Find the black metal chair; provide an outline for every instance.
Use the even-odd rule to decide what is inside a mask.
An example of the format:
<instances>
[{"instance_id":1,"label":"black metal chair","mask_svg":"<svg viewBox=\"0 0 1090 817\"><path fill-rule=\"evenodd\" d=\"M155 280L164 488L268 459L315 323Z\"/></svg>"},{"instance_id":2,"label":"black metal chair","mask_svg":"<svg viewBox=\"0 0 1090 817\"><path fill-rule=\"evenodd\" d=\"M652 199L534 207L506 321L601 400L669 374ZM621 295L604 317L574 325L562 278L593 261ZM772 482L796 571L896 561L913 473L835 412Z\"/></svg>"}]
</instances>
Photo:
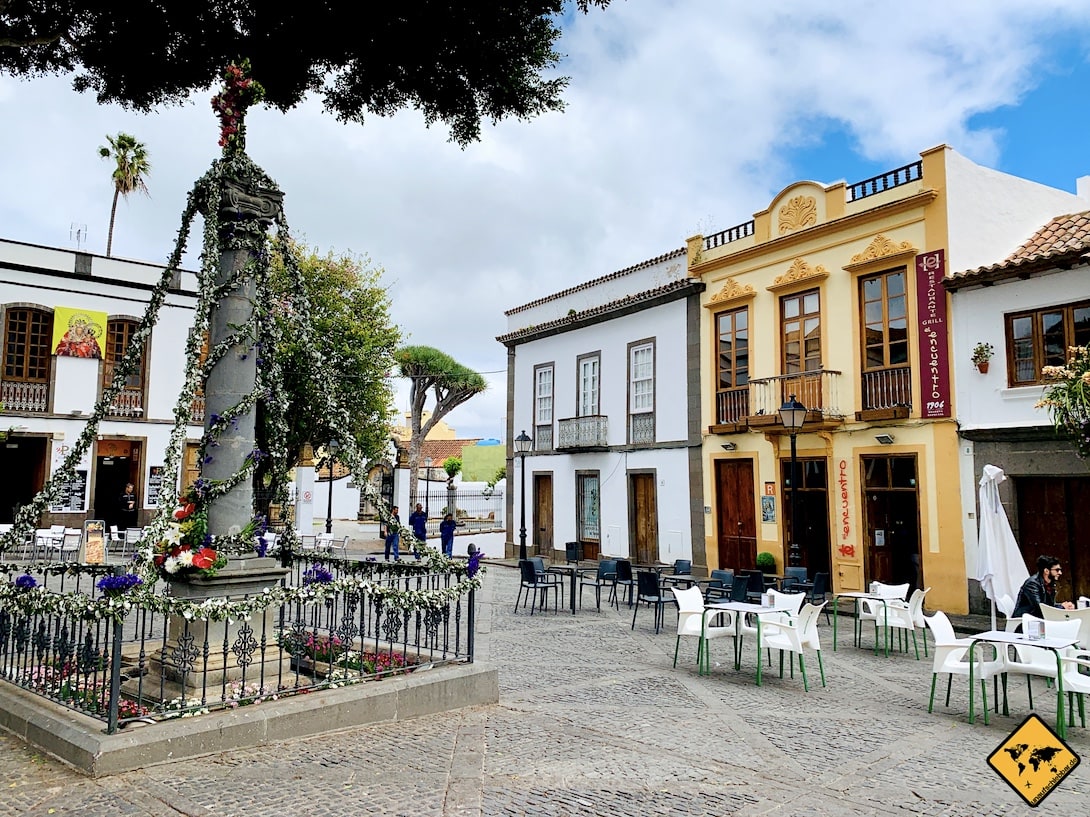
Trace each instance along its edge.
<instances>
[{"instance_id":1,"label":"black metal chair","mask_svg":"<svg viewBox=\"0 0 1090 817\"><path fill-rule=\"evenodd\" d=\"M548 593L551 589L554 594L554 613L558 611L558 595L559 585L554 583L540 580L532 560L520 560L519 565L521 581L514 609L517 613L521 600L524 607L523 591L526 590L526 596L531 602L531 617L537 605L546 610Z\"/></svg>"},{"instance_id":2,"label":"black metal chair","mask_svg":"<svg viewBox=\"0 0 1090 817\"><path fill-rule=\"evenodd\" d=\"M620 600L618 590L619 586L625 588L627 595L627 603L631 608L637 582L633 574L632 565L630 561L626 559L618 559L616 562L616 573L613 587L611 591L610 601L619 609Z\"/></svg>"},{"instance_id":3,"label":"black metal chair","mask_svg":"<svg viewBox=\"0 0 1090 817\"><path fill-rule=\"evenodd\" d=\"M831 591L830 576L828 572L815 573L813 581L799 583L792 589L806 593L806 602L816 605L827 602L827 594ZM822 608L828 624L830 620L827 606Z\"/></svg>"},{"instance_id":4,"label":"black metal chair","mask_svg":"<svg viewBox=\"0 0 1090 817\"><path fill-rule=\"evenodd\" d=\"M664 588L674 585L688 587L696 583L692 576L692 564L691 560L683 559L677 559L673 565L672 574L662 577L662 584Z\"/></svg>"},{"instance_id":5,"label":"black metal chair","mask_svg":"<svg viewBox=\"0 0 1090 817\"><path fill-rule=\"evenodd\" d=\"M705 599L709 602L729 600L734 580L734 575L733 570L726 570L716 569L711 571L705 590Z\"/></svg>"},{"instance_id":6,"label":"black metal chair","mask_svg":"<svg viewBox=\"0 0 1090 817\"><path fill-rule=\"evenodd\" d=\"M808 583L808 575L806 567L786 567L783 571L783 577L780 584L780 588L781 592L804 592L799 589L799 585Z\"/></svg>"},{"instance_id":7,"label":"black metal chair","mask_svg":"<svg viewBox=\"0 0 1090 817\"><path fill-rule=\"evenodd\" d=\"M667 597L661 588L658 574L651 571L641 571L636 574L637 589L631 629L634 629L636 617L641 602L645 602L654 608L655 626L656 635L663 626L665 604L674 602L673 594Z\"/></svg>"},{"instance_id":8,"label":"black metal chair","mask_svg":"<svg viewBox=\"0 0 1090 817\"><path fill-rule=\"evenodd\" d=\"M528 559L534 566L539 581L556 585L558 589L560 598L560 604L564 605L564 576L556 572L551 572L546 568L543 557L537 556L532 556Z\"/></svg>"},{"instance_id":9,"label":"black metal chair","mask_svg":"<svg viewBox=\"0 0 1090 817\"><path fill-rule=\"evenodd\" d=\"M755 569L742 571L747 583L747 598L751 601L759 601L766 588L763 570Z\"/></svg>"},{"instance_id":10,"label":"black metal chair","mask_svg":"<svg viewBox=\"0 0 1090 817\"><path fill-rule=\"evenodd\" d=\"M581 571L579 575L579 606L581 606L583 588L587 586L594 587L596 596L596 606L599 611L601 591L603 587L612 588L616 577L616 560L601 560L594 571L587 570Z\"/></svg>"},{"instance_id":11,"label":"black metal chair","mask_svg":"<svg viewBox=\"0 0 1090 817\"><path fill-rule=\"evenodd\" d=\"M730 600L737 602L744 602L749 600L749 580L746 575L742 574L734 577L730 592Z\"/></svg>"}]
</instances>

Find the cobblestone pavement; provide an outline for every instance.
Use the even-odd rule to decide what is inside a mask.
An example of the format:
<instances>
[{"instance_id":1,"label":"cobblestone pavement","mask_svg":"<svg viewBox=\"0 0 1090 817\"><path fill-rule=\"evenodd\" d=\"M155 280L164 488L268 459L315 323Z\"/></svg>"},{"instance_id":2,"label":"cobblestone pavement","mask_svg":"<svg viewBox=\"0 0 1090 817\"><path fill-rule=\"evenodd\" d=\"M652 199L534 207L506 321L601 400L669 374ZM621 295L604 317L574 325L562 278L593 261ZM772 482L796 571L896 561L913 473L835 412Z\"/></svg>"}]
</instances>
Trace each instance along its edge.
<instances>
[{"instance_id":1,"label":"cobblestone pavement","mask_svg":"<svg viewBox=\"0 0 1090 817\"><path fill-rule=\"evenodd\" d=\"M651 610L641 609L633 632L630 611L584 609L577 615L512 613L518 580L514 570L492 567L481 596L479 657L500 668L501 703L397 724L360 728L96 780L86 779L7 736L0 737L0 768L5 782L0 815L472 815L717 815L1005 815L1031 812L985 763L987 757L1028 712L1024 681L1011 679L1011 717L993 716L991 726L967 724L965 678L955 679L951 705L927 714L931 661L905 652L886 658L852 646L850 626L841 630L839 651L831 651L831 629L822 625L828 686L822 689L815 665L809 694L800 681L768 670L764 686L756 687L752 645L740 672L733 671L729 641L713 641L711 677L696 675L694 639L683 640L678 669L672 667L675 638L669 631L654 635ZM1040 813L1084 815L1090 787L1090 764L1082 764L1041 805ZM1067 742L1082 757L1090 753L1090 730L1075 727ZM1054 699L1038 681L1037 711L1052 724Z\"/></svg>"}]
</instances>

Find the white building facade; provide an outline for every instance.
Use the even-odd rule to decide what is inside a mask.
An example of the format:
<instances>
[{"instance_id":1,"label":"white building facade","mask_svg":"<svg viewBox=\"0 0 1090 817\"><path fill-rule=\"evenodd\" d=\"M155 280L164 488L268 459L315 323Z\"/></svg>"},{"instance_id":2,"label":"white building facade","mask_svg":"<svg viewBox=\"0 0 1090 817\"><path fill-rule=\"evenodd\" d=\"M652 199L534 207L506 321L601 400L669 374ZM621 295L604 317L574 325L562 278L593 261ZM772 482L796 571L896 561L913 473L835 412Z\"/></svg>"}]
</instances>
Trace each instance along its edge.
<instances>
[{"instance_id":1,"label":"white building facade","mask_svg":"<svg viewBox=\"0 0 1090 817\"><path fill-rule=\"evenodd\" d=\"M19 507L31 500L62 462L84 427L147 308L149 298L165 269L161 266L0 239L0 322L3 353L0 371L0 427L6 434L0 449L0 523L11 522ZM197 285L195 273L177 270L139 367L107 411L94 444L77 469L77 478L40 523L79 527L88 518L104 519L109 525L122 522L119 499L127 481L136 486L139 525L149 520L155 508L175 406L183 382L187 333L193 321ZM196 447L202 433L203 397L194 402L185 461L186 470L196 472Z\"/></svg>"},{"instance_id":2,"label":"white building facade","mask_svg":"<svg viewBox=\"0 0 1090 817\"><path fill-rule=\"evenodd\" d=\"M1077 458L1072 441L1056 434L1046 410L1037 406L1048 386L1040 371L1045 366L1064 366L1070 346L1090 344L1090 211L1053 218L1002 262L952 275L944 284L951 293L960 447L961 487L965 506L973 509L979 476L986 463L1002 467L1009 480L1000 486L1000 494L1028 569L1033 572L1038 554L1056 555L1066 568L1058 596L1069 600L1090 592L1090 513L1090 463ZM969 518L964 531L968 576L976 574L977 550L976 518ZM978 344L990 345L993 354L982 372L970 360ZM985 603L974 582L970 582L971 608L983 609ZM1081 194L1087 180L1080 179Z\"/></svg>"},{"instance_id":3,"label":"white building facade","mask_svg":"<svg viewBox=\"0 0 1090 817\"><path fill-rule=\"evenodd\" d=\"M699 297L705 285L685 277L685 252L681 249L506 312L509 332L497 339L508 348L508 556L517 554L524 518L528 553L563 559L566 543L578 543L581 558L621 556L643 563L694 558L693 543L704 541L700 473L699 384ZM515 457L513 441L523 432L534 440L526 458Z\"/></svg>"}]
</instances>

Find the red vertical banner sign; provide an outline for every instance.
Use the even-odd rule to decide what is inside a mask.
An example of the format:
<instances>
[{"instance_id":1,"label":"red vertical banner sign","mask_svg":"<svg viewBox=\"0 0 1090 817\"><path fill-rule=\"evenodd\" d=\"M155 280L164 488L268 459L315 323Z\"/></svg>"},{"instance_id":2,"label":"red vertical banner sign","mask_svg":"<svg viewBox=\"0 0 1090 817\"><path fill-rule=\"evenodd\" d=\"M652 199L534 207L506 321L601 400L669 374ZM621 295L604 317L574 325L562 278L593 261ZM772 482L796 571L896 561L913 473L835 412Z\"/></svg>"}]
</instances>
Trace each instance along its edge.
<instances>
[{"instance_id":1,"label":"red vertical banner sign","mask_svg":"<svg viewBox=\"0 0 1090 817\"><path fill-rule=\"evenodd\" d=\"M950 417L951 413L948 343L947 294L943 285L945 274L945 256L943 248L916 256L916 282L920 380L921 416L925 418Z\"/></svg>"}]
</instances>

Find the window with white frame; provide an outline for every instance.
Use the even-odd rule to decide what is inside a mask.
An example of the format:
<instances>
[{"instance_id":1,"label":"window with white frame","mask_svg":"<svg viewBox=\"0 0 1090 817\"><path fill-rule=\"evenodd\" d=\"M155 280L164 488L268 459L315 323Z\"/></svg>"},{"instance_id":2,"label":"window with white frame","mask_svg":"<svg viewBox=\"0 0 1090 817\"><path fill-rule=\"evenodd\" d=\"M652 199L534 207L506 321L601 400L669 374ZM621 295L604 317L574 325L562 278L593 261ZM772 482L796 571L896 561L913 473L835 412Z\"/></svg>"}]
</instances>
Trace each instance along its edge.
<instances>
[{"instance_id":1,"label":"window with white frame","mask_svg":"<svg viewBox=\"0 0 1090 817\"><path fill-rule=\"evenodd\" d=\"M582 417L599 415L599 405L600 356L597 352L579 357L577 362L578 380L578 416Z\"/></svg>"},{"instance_id":2,"label":"window with white frame","mask_svg":"<svg viewBox=\"0 0 1090 817\"><path fill-rule=\"evenodd\" d=\"M554 367L552 363L536 365L534 371L534 399L535 451L552 450L554 383Z\"/></svg>"},{"instance_id":3,"label":"window with white frame","mask_svg":"<svg viewBox=\"0 0 1090 817\"><path fill-rule=\"evenodd\" d=\"M653 340L639 341L629 345L629 443L645 443L654 441L655 375L655 345Z\"/></svg>"}]
</instances>

